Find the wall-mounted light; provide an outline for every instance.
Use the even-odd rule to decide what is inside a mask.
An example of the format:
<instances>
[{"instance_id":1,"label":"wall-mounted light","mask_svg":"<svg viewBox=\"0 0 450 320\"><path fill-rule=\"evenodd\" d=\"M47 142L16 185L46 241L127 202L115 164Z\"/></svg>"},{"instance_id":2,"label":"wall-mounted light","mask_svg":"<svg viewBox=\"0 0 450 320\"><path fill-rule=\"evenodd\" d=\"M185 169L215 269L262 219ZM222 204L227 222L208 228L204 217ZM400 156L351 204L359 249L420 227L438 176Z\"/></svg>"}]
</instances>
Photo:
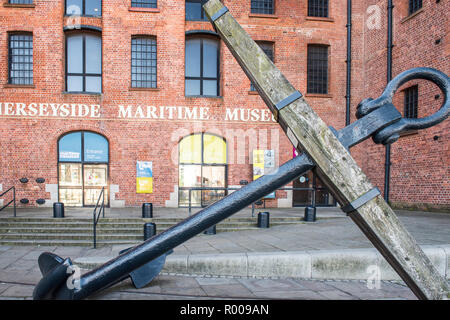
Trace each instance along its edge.
<instances>
[{"instance_id":1,"label":"wall-mounted light","mask_svg":"<svg viewBox=\"0 0 450 320\"><path fill-rule=\"evenodd\" d=\"M25 198L24 198L19 201L23 204L28 204L29 203L29 199Z\"/></svg>"},{"instance_id":2,"label":"wall-mounted light","mask_svg":"<svg viewBox=\"0 0 450 320\"><path fill-rule=\"evenodd\" d=\"M45 179L43 178L37 178L36 181L38 183L44 183L45 181Z\"/></svg>"},{"instance_id":3,"label":"wall-mounted light","mask_svg":"<svg viewBox=\"0 0 450 320\"><path fill-rule=\"evenodd\" d=\"M26 178L21 178L18 180L22 183L27 183L29 180Z\"/></svg>"},{"instance_id":4,"label":"wall-mounted light","mask_svg":"<svg viewBox=\"0 0 450 320\"><path fill-rule=\"evenodd\" d=\"M45 199L37 199L36 202L37 204L41 205L45 203Z\"/></svg>"},{"instance_id":5,"label":"wall-mounted light","mask_svg":"<svg viewBox=\"0 0 450 320\"><path fill-rule=\"evenodd\" d=\"M435 135L433 138L434 141L437 141L439 138L439 136Z\"/></svg>"},{"instance_id":6,"label":"wall-mounted light","mask_svg":"<svg viewBox=\"0 0 450 320\"><path fill-rule=\"evenodd\" d=\"M247 185L248 183L248 181L246 180L242 180L238 183L241 185Z\"/></svg>"}]
</instances>

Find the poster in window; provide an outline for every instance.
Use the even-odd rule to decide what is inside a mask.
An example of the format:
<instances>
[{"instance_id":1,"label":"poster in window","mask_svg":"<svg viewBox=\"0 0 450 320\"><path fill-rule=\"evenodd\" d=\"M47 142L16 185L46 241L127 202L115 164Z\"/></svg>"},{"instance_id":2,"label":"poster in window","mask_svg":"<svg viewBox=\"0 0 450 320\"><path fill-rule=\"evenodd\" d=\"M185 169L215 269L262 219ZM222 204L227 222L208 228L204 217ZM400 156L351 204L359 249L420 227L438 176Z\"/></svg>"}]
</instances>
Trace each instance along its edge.
<instances>
[{"instance_id":1,"label":"poster in window","mask_svg":"<svg viewBox=\"0 0 450 320\"><path fill-rule=\"evenodd\" d=\"M253 150L253 179L255 180L259 178L265 174L269 174L275 171L275 150ZM264 198L271 199L275 199L275 192L273 192Z\"/></svg>"},{"instance_id":2,"label":"poster in window","mask_svg":"<svg viewBox=\"0 0 450 320\"><path fill-rule=\"evenodd\" d=\"M153 193L153 181L152 166L152 162L144 161L137 161L136 190L137 193L144 194L149 193Z\"/></svg>"}]
</instances>

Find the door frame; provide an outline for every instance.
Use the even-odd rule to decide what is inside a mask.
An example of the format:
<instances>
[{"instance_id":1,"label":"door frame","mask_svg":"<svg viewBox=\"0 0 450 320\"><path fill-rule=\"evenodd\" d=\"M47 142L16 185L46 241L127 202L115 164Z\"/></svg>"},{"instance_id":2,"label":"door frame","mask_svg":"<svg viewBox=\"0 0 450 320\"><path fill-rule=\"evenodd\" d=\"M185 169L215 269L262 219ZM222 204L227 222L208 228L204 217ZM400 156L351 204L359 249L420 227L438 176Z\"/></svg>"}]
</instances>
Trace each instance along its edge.
<instances>
[{"instance_id":1,"label":"door frame","mask_svg":"<svg viewBox=\"0 0 450 320\"><path fill-rule=\"evenodd\" d=\"M94 131L88 130L75 130L64 133L60 136L57 141L57 173L58 195L58 202L60 202L60 164L81 164L81 174L82 184L81 188L82 192L82 201L81 208L85 207L87 208L91 207L95 207L95 205L85 205L84 184L84 164L94 165L98 165L100 164L108 166L106 171L107 175L105 190L106 189L108 197L106 207L110 208L110 194L109 190L110 184L110 147L110 143L107 137L100 133ZM86 132L96 134L101 136L107 141L108 145L108 162L84 162L84 133ZM60 149L59 151L60 144L60 140L65 136L71 134L81 132L81 162L69 161L59 161ZM73 189L79 189L74 187Z\"/></svg>"}]
</instances>

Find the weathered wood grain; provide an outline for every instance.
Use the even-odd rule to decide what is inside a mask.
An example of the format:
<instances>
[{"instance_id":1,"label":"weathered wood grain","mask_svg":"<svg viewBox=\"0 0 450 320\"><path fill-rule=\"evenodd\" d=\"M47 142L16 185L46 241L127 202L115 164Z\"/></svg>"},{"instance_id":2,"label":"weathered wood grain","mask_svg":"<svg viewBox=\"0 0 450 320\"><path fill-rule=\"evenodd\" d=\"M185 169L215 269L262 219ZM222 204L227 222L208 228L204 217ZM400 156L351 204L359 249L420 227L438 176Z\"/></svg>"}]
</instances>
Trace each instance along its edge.
<instances>
[{"instance_id":1,"label":"weathered wood grain","mask_svg":"<svg viewBox=\"0 0 450 320\"><path fill-rule=\"evenodd\" d=\"M247 75L251 79L260 95L275 115L286 134L295 147L307 153L316 165L316 171L342 206L348 204L371 190L373 186L349 153L327 126L306 102L304 98L300 98L278 112L275 105L290 95L296 90L231 15L228 11L213 23L217 31ZM413 238L400 222L393 211L380 195L350 214L353 220L419 298L424 299L441 299L448 294L448 285L444 278L440 275ZM205 11L208 17L212 16L224 6L219 0L211 0L204 5Z\"/></svg>"}]
</instances>

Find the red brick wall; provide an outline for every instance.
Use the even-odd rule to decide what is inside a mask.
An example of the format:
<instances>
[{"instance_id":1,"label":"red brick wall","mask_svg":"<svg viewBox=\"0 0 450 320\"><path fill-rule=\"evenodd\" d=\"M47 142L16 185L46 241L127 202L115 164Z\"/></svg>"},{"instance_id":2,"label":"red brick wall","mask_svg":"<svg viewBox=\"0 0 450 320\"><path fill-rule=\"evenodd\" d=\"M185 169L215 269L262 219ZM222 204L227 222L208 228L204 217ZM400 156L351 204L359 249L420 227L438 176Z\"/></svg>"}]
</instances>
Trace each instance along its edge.
<instances>
[{"instance_id":1,"label":"red brick wall","mask_svg":"<svg viewBox=\"0 0 450 320\"><path fill-rule=\"evenodd\" d=\"M259 96L249 92L250 82L223 42L220 50L221 98L190 98L184 96L184 52L185 32L192 30L213 30L209 22L185 21L184 0L158 0L158 9L141 12L130 10L130 1L118 0L104 1L101 18L82 18L81 24L102 28L103 72L103 93L99 95L65 93L65 37L63 28L69 24L68 18L64 18L64 1L35 1L34 8L20 8L0 6L0 102L91 104L102 105L100 118L75 119L69 118L0 116L0 182L5 190L10 185L18 186L18 198L29 198L32 206L38 198L50 199L44 185L35 183L35 178L44 177L47 184L57 184L57 140L65 132L77 130L91 130L102 134L108 138L110 145L110 183L121 186L116 199L125 201L125 205L132 206L148 201L162 207L178 183L177 144L181 137L193 132L204 131L217 132L227 138L229 148L228 185L237 185L241 179L252 180L251 153L253 136L258 136L259 148L277 146L280 152L278 163L283 163L292 157L292 148L288 140L274 122L227 122L223 120L226 108L266 108ZM250 1L224 0L225 5L255 40L274 41L275 64L301 92L306 92L306 53L308 43L329 44L329 94L321 96L305 95L313 108L328 124L340 130L345 124L346 46L346 1L330 1L330 19L319 20L306 17L306 1L277 0L273 18L250 15ZM424 202L436 206L447 205L450 201L448 181L449 169L441 164L448 160L448 123L413 136L405 137L393 147L392 201L414 203ZM396 15L394 75L407 68L418 65L434 66L448 72L448 47L446 38L439 47L434 45L435 37L445 35L445 23L441 23L449 3L436 4L431 1L424 1L424 12L402 24ZM364 27L367 6L372 2L353 1L354 20L353 31L353 51L352 122L355 106L362 98L379 95L385 84L385 30L368 30ZM11 31L33 31L34 58L34 88L7 87L7 34ZM158 88L149 90L130 90L131 66L131 35L143 35L157 36L158 66ZM210 121L127 119L117 119L118 105L209 107ZM367 142L352 153L376 185L383 188L383 170L384 148ZM136 194L136 164L137 160L154 162L154 194ZM232 136L227 131L240 129L249 135L244 156L236 154L237 143L231 143ZM414 40L401 34L422 18L423 33L412 34L426 43L414 47ZM17 181L23 176L31 181L25 185ZM411 187L405 195L405 186L416 186L420 179L420 188ZM422 59L413 65L407 64L418 57ZM412 152L420 144L418 156ZM441 136L437 141L430 139L435 135ZM432 151L422 152L422 146ZM278 197L284 197L285 193L279 192ZM267 205L277 205L274 200Z\"/></svg>"},{"instance_id":2,"label":"red brick wall","mask_svg":"<svg viewBox=\"0 0 450 320\"><path fill-rule=\"evenodd\" d=\"M441 124L414 134L402 136L391 148L391 167L390 200L394 206L428 209L448 209L450 204L450 189L449 182L450 174L448 141L450 124L447 120ZM450 2L442 1L423 0L423 10L408 18L408 1L394 1L393 47L392 73L393 77L405 70L415 67L432 67L449 74L448 18L450 10ZM355 18L355 22L363 32L354 39L354 54L359 51L362 57L353 73L364 85L360 89L357 83L354 90L355 98L378 97L386 84L387 34L387 1L373 1L366 1L363 15ZM368 141L359 146L352 152L373 183L384 189L384 174L385 148ZM403 115L404 96L401 90L415 84L419 84L419 117L427 116L438 110L442 103L442 95L437 87L425 81L411 81L400 88L394 98L394 104ZM379 6L381 14L381 28L370 29L366 24L374 13L367 8L374 5ZM353 115L358 100L353 99ZM434 42L441 38L440 45ZM436 94L440 94L439 98L435 99Z\"/></svg>"},{"instance_id":3,"label":"red brick wall","mask_svg":"<svg viewBox=\"0 0 450 320\"><path fill-rule=\"evenodd\" d=\"M27 197L34 204L37 198L49 198L44 186L34 182L35 178L43 176L48 184L57 184L57 139L65 132L76 130L90 130L101 133L108 138L110 145L110 184L118 184L121 188L115 199L124 200L126 205L135 205L149 201L162 206L178 183L177 144L181 136L198 131L215 131L229 139L228 147L238 149L237 141L230 143L234 138L232 130L242 130L252 138L255 133L259 141L255 147L248 140L244 155L229 151L229 157L234 155L234 162L229 158L228 185L237 185L241 179L252 180L251 153L254 147L280 148L279 164L292 158L292 149L287 139L274 123L223 122L224 108L266 108L259 96L249 93L250 82L225 46L221 44L221 98L188 98L184 96L184 50L185 32L191 30L214 30L209 22L197 22L185 21L184 1L159 1L158 10L139 12L129 10L129 1L108 1L108 5L103 4L102 18L82 18L81 24L102 28L103 72L103 95L63 94L65 83L64 51L65 41L63 27L69 25L69 19L63 17L64 7L61 1L35 1L35 8L22 8L0 7L1 24L0 55L0 88L3 102L70 103L101 104L101 119L67 119L53 118L1 117L1 182L5 188L15 184L18 188L18 198ZM293 84L304 92L306 88L306 47L308 43L324 43L330 45L330 96L309 98L319 114L339 129L344 123L345 55L345 8L332 1L331 21L306 20L306 3L293 1L277 1L275 17L267 18L250 15L250 1L244 6L241 1L225 1L231 12L255 40L274 41L275 62ZM7 88L7 31L33 31L34 57L34 88ZM131 36L139 34L157 36L158 64L158 89L141 91L130 89L130 74ZM196 123L191 121L138 120L117 119L117 105L210 107L211 120ZM135 192L136 160L154 161L154 193L143 195ZM21 177L28 177L30 182L24 186L17 181Z\"/></svg>"}]
</instances>

